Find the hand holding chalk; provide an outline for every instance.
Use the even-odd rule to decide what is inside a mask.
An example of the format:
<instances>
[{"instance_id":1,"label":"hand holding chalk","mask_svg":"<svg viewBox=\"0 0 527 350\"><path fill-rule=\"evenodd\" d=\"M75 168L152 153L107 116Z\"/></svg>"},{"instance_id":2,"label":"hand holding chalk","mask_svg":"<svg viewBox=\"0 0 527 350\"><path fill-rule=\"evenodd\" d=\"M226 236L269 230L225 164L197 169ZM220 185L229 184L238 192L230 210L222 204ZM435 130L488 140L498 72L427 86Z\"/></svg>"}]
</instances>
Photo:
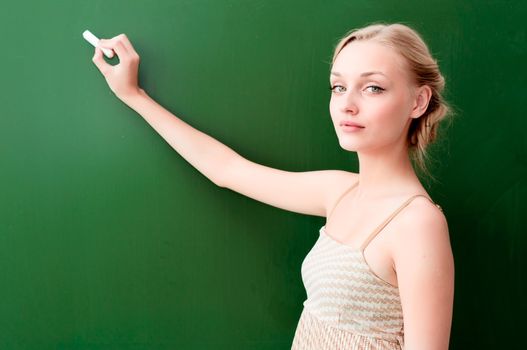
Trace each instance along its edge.
<instances>
[{"instance_id":1,"label":"hand holding chalk","mask_svg":"<svg viewBox=\"0 0 527 350\"><path fill-rule=\"evenodd\" d=\"M100 40L88 30L85 30L82 35L87 41L95 47L97 47L99 46L99 42ZM114 56L114 52L111 50L105 48L103 49L102 49L104 53L108 58L112 58Z\"/></svg>"},{"instance_id":2,"label":"hand holding chalk","mask_svg":"<svg viewBox=\"0 0 527 350\"><path fill-rule=\"evenodd\" d=\"M133 97L140 93L141 89L138 85L138 70L140 58L125 34L121 34L108 40L100 39L95 48L95 53L92 60L105 78L110 88L119 99L124 100ZM102 54L105 49L115 52L119 59L119 64L113 66L109 64L103 59Z\"/></svg>"}]
</instances>

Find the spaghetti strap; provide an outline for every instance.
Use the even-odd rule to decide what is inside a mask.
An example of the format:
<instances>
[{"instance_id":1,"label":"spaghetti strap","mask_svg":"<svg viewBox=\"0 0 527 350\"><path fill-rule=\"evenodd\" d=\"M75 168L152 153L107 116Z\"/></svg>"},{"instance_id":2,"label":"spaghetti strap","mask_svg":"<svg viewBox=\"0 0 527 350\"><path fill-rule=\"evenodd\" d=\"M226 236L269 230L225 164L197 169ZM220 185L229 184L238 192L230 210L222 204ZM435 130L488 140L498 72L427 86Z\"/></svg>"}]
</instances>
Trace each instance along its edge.
<instances>
[{"instance_id":1,"label":"spaghetti strap","mask_svg":"<svg viewBox=\"0 0 527 350\"><path fill-rule=\"evenodd\" d=\"M355 187L358 185L358 181L357 181L352 185L347 189L347 190L343 192L337 200L327 216L326 221L327 222L332 213L338 204L345 195Z\"/></svg>"},{"instance_id":2,"label":"spaghetti strap","mask_svg":"<svg viewBox=\"0 0 527 350\"><path fill-rule=\"evenodd\" d=\"M430 198L426 196L421 194L418 194L411 197L407 200L397 209L382 223L376 228L364 242L360 247L360 251L364 251L364 250L372 239L404 208L415 198L419 196L422 196L428 199L442 211L441 207L437 204L433 202Z\"/></svg>"}]
</instances>

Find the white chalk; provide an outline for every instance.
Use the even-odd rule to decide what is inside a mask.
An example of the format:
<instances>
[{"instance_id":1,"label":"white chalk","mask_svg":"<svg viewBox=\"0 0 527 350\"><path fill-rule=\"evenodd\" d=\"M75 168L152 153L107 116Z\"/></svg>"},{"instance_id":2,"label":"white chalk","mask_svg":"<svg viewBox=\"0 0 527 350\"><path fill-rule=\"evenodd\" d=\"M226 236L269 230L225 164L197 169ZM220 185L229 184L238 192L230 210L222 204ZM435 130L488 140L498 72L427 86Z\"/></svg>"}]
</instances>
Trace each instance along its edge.
<instances>
[{"instance_id":1,"label":"white chalk","mask_svg":"<svg viewBox=\"0 0 527 350\"><path fill-rule=\"evenodd\" d=\"M100 39L93 35L89 30L85 30L82 35L87 41L95 47L98 47L99 41ZM114 55L114 53L112 49L100 48L103 52L108 58L112 58Z\"/></svg>"}]
</instances>

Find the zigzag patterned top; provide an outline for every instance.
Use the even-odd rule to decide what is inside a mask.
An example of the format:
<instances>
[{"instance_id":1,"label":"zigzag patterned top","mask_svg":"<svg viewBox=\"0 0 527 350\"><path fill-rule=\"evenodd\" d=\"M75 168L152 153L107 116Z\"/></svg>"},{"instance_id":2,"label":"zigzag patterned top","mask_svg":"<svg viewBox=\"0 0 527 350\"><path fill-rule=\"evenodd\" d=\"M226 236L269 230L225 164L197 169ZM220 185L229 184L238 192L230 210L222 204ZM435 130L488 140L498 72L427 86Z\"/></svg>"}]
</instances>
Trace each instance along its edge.
<instances>
[{"instance_id":1,"label":"zigzag patterned top","mask_svg":"<svg viewBox=\"0 0 527 350\"><path fill-rule=\"evenodd\" d=\"M302 263L302 279L308 295L293 339L292 350L360 349L399 350L404 349L404 339L403 316L398 287L392 285L375 274L364 258L364 250L368 244L384 227L394 217L415 198L422 195L414 195L406 201L379 226L378 226L358 250L337 241L327 234L324 225L320 230L320 235L317 241ZM337 203L350 190L356 186L358 182L342 194ZM434 203L441 211L441 206Z\"/></svg>"}]
</instances>

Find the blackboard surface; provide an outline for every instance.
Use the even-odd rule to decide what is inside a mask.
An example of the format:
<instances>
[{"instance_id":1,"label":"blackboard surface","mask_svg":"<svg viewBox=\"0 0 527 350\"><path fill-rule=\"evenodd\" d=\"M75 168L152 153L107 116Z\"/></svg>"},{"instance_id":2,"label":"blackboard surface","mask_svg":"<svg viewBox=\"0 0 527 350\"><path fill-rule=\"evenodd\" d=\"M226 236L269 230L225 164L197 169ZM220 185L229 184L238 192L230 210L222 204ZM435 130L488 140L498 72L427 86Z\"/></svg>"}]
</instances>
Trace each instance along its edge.
<instances>
[{"instance_id":1,"label":"blackboard surface","mask_svg":"<svg viewBox=\"0 0 527 350\"><path fill-rule=\"evenodd\" d=\"M80 36L86 28L103 39L126 33L141 56L140 84L155 100L191 125L221 141L252 161L290 171L341 169L358 172L356 156L340 149L329 115L328 70L333 48L345 31L376 21L403 22L419 30L439 62L447 81L447 99L461 112L450 131L433 149L435 183L428 185L430 195L442 206L448 219L456 266L456 288L451 349L484 349L513 348L521 337L526 311L526 152L525 81L527 3L520 1L305 1L215 1L35 1L6 1L0 12L2 39L0 105L0 349L289 349L305 296L300 273L301 262L315 241L325 218L305 216L271 207L215 185L177 154L142 118L115 97L92 62L93 48Z\"/></svg>"}]
</instances>

